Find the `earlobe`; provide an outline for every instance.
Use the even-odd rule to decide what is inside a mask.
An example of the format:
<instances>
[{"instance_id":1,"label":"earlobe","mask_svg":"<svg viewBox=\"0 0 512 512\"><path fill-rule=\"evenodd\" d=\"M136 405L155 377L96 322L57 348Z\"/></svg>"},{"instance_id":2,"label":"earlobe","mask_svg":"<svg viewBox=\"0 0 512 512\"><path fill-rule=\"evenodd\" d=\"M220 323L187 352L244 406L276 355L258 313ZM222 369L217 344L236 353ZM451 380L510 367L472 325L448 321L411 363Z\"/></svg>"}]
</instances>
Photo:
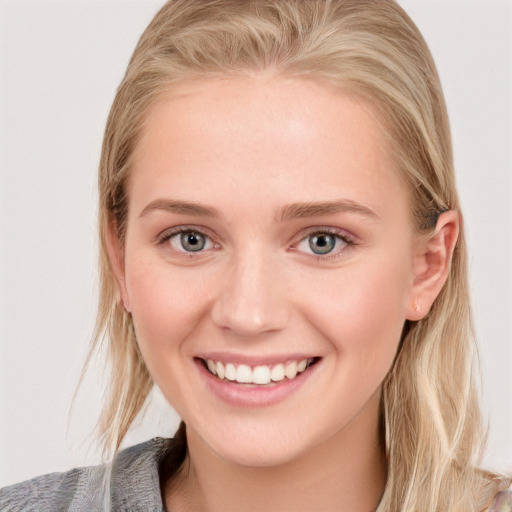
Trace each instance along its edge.
<instances>
[{"instance_id":1,"label":"earlobe","mask_svg":"<svg viewBox=\"0 0 512 512\"><path fill-rule=\"evenodd\" d=\"M119 239L115 225L111 222L107 229L106 238L106 242L108 257L117 285L121 300L126 311L131 312L126 286L124 263L124 250L121 242Z\"/></svg>"},{"instance_id":2,"label":"earlobe","mask_svg":"<svg viewBox=\"0 0 512 512\"><path fill-rule=\"evenodd\" d=\"M413 266L414 276L406 314L406 319L414 321L424 318L428 313L434 301L441 291L448 277L454 248L458 237L460 220L457 212L452 209L441 214L438 219L434 233L426 240L421 242L414 258Z\"/></svg>"}]
</instances>

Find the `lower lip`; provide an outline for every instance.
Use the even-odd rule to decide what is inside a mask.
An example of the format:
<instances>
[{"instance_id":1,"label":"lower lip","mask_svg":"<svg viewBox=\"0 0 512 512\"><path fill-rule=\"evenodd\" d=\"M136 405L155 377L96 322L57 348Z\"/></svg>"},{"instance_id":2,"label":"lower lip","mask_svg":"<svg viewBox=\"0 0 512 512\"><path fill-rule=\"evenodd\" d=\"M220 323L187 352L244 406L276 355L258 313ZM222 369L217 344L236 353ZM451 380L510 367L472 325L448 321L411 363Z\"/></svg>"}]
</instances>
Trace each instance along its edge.
<instances>
[{"instance_id":1,"label":"lower lip","mask_svg":"<svg viewBox=\"0 0 512 512\"><path fill-rule=\"evenodd\" d=\"M287 398L300 388L315 372L320 361L309 367L294 378L290 380L286 379L267 386L257 385L251 386L237 383L236 381L222 380L212 374L206 369L201 361L195 360L196 365L208 388L219 398L224 402L230 405L238 407L263 407L275 404Z\"/></svg>"}]
</instances>

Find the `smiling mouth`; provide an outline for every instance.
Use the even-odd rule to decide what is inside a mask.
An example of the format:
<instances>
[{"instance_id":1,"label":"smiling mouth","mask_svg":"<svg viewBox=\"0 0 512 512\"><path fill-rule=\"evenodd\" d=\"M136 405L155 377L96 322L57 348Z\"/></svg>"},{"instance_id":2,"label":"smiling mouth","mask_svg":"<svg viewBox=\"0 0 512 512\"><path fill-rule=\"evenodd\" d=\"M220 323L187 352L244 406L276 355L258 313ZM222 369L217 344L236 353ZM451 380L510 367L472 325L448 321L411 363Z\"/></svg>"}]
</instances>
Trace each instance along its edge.
<instances>
[{"instance_id":1,"label":"smiling mouth","mask_svg":"<svg viewBox=\"0 0 512 512\"><path fill-rule=\"evenodd\" d=\"M313 357L300 360L294 360L276 364L252 366L243 364L224 363L220 361L215 361L211 359L199 359L210 374L221 380L235 382L241 384L266 385L280 382L284 380L292 380L319 361L320 357Z\"/></svg>"}]
</instances>

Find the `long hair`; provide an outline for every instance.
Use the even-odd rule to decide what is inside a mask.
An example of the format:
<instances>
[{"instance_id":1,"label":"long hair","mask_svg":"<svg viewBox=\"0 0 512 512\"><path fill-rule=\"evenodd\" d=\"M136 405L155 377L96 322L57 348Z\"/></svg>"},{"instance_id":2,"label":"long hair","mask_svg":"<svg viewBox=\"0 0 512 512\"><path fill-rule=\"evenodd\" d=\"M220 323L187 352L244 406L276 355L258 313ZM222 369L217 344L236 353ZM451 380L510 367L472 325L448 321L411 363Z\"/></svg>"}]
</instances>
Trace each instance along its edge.
<instances>
[{"instance_id":1,"label":"long hair","mask_svg":"<svg viewBox=\"0 0 512 512\"><path fill-rule=\"evenodd\" d=\"M126 189L141 130L150 107L164 94L172 94L173 88L209 76L247 76L262 73L312 80L360 97L375 110L392 152L396 169L410 192L411 214L416 230L429 235L440 212L450 209L460 212L455 183L448 117L439 78L430 52L417 27L394 0L171 0L161 9L141 36L116 95L106 126L99 171L100 298L96 335L91 354L106 342L111 373L100 427L106 451L115 452L145 402L153 384L138 348L130 317L122 306L106 248L107 230L114 225L121 244L124 240L127 209ZM476 347L472 328L464 234L461 230L446 283L427 316L419 321L406 323L396 359L382 386L381 415L387 462L387 484L378 511L482 511L498 489L507 486L507 481L477 468L483 441L481 418L475 374Z\"/></svg>"}]
</instances>

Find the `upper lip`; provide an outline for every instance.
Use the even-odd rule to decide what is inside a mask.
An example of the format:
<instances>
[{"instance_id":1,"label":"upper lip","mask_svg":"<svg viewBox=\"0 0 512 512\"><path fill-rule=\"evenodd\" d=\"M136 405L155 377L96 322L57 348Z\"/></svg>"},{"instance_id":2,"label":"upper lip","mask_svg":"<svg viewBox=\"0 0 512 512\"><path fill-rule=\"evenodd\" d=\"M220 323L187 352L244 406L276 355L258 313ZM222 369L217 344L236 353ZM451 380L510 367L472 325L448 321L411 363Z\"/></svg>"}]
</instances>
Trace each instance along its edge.
<instances>
[{"instance_id":1,"label":"upper lip","mask_svg":"<svg viewBox=\"0 0 512 512\"><path fill-rule=\"evenodd\" d=\"M230 363L235 364L245 364L250 366L267 365L271 365L293 361L301 361L305 359L318 358L316 354L304 353L272 354L273 355L257 355L237 354L225 352L211 352L198 355L195 357L205 360L211 359L216 362Z\"/></svg>"}]
</instances>

